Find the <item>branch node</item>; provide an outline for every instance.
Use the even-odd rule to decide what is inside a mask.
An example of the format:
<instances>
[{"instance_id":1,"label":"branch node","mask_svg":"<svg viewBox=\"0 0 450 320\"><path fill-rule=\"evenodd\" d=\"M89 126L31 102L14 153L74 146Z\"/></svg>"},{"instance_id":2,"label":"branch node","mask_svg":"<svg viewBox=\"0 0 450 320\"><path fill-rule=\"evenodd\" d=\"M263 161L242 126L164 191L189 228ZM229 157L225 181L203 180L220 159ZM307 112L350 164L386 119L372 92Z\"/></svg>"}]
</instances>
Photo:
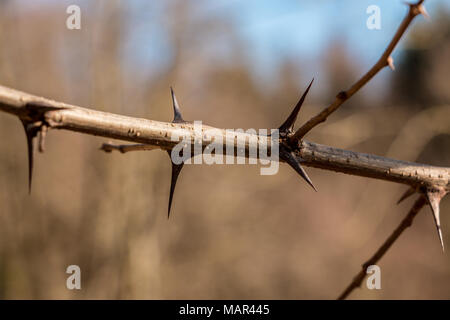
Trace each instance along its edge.
<instances>
[{"instance_id":1,"label":"branch node","mask_svg":"<svg viewBox=\"0 0 450 320\"><path fill-rule=\"evenodd\" d=\"M112 148L110 144L106 143L103 143L101 147L98 149L107 153L111 153L112 152Z\"/></svg>"},{"instance_id":2,"label":"branch node","mask_svg":"<svg viewBox=\"0 0 450 320\"><path fill-rule=\"evenodd\" d=\"M337 94L336 98L341 100L345 100L348 99L348 95L346 91L341 91Z\"/></svg>"}]
</instances>

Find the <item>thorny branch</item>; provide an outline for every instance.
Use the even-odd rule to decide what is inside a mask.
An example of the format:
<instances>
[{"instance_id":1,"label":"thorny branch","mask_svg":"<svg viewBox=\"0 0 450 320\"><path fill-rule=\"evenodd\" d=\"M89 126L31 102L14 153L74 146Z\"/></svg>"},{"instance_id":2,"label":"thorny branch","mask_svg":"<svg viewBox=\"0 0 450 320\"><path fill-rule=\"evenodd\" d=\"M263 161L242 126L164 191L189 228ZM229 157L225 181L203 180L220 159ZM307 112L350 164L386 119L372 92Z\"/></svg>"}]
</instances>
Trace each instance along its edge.
<instances>
[{"instance_id":1,"label":"thorny branch","mask_svg":"<svg viewBox=\"0 0 450 320\"><path fill-rule=\"evenodd\" d=\"M304 165L354 175L384 180L409 185L408 189L400 201L416 193L421 195L407 216L377 252L363 265L363 269L339 298L345 299L363 281L367 266L377 263L407 227L411 225L413 219L427 201L432 210L442 247L443 242L439 216L439 201L450 192L450 168L433 166L397 160L325 146L302 140L306 133L322 122L367 83L385 66L389 66L393 69L393 61L390 55L416 15L427 14L422 4L425 0L421 0L414 4L410 4L408 13L385 51L377 63L357 82L349 90L340 92L333 103L306 123L295 134L293 129L297 116L311 86L312 81L287 119L279 128L279 161L287 163L307 182L315 189L311 181L302 166ZM0 111L16 115L23 123L28 145L29 167L29 185L30 191L33 165L33 155L35 138L39 138L39 151L43 152L46 134L49 129L63 129L136 143L131 145L117 145L110 143L104 143L100 150L107 152L115 150L123 153L131 151L162 149L169 153L178 142L171 137L179 134L180 129L190 138L191 148L197 139L193 124L184 120L172 89L172 97L174 120L170 123L130 117L84 108L50 100L0 86ZM183 165L172 164L172 176L168 211L169 215L176 182ZM243 133L236 136L236 144L244 142L245 156L249 156L249 142L254 134ZM269 149L271 136L263 136L257 135L258 142L266 140ZM202 130L214 129L225 137L225 130L204 126ZM206 147L206 142L202 140L202 148Z\"/></svg>"},{"instance_id":2,"label":"thorny branch","mask_svg":"<svg viewBox=\"0 0 450 320\"><path fill-rule=\"evenodd\" d=\"M194 138L194 126L190 123L172 123L131 117L98 111L54 101L8 88L0 86L0 110L14 115L27 123L34 123L39 128L45 123L48 130L61 129L126 141L134 143L138 145L117 146L112 144L103 144L102 149L106 151L119 150L123 152L134 150L155 149L171 150L178 141L172 141L172 136L180 129L184 130ZM450 168L434 166L392 159L374 155L350 151L336 148L302 140L298 147L294 149L295 155L307 166L354 175L384 180L403 184L417 188L421 186L439 186L448 190L450 186ZM244 139L248 145L248 134L242 134L239 138ZM259 136L259 139L269 139L269 137ZM204 130L213 128L203 125ZM217 129L223 133L224 129Z\"/></svg>"}]
</instances>

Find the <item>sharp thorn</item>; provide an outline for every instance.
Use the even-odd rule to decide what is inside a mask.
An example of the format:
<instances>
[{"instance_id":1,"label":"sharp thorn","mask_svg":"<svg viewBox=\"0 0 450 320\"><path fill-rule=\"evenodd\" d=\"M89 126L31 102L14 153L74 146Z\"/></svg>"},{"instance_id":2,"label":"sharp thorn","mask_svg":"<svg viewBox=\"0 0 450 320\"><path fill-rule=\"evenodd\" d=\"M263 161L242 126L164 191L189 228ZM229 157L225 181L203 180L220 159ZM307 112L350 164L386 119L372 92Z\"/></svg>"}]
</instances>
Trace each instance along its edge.
<instances>
[{"instance_id":1,"label":"sharp thorn","mask_svg":"<svg viewBox=\"0 0 450 320\"><path fill-rule=\"evenodd\" d=\"M168 218L170 218L170 214L173 197L178 177L183 167L184 163L178 164L174 164L171 159L172 165L172 169L171 182L169 198L168 211ZM169 155L170 158L171 156L171 151L167 151Z\"/></svg>"},{"instance_id":2,"label":"sharp thorn","mask_svg":"<svg viewBox=\"0 0 450 320\"><path fill-rule=\"evenodd\" d=\"M29 193L31 193L33 171L34 159L34 140L39 132L39 151L42 152L44 151L44 142L46 133L48 128L43 120L45 112L60 110L65 108L53 106L46 102L42 101L31 101L26 103L25 108L28 109L28 115L29 117L36 120L21 120L25 131L27 142L28 164L28 183Z\"/></svg>"},{"instance_id":3,"label":"sharp thorn","mask_svg":"<svg viewBox=\"0 0 450 320\"><path fill-rule=\"evenodd\" d=\"M389 56L387 59L387 64L392 71L395 71L394 58L393 60L392 56Z\"/></svg>"},{"instance_id":4,"label":"sharp thorn","mask_svg":"<svg viewBox=\"0 0 450 320\"><path fill-rule=\"evenodd\" d=\"M175 123L183 123L185 122L181 114L180 108L172 87L171 88L171 95L173 104L174 118L172 122Z\"/></svg>"},{"instance_id":5,"label":"sharp thorn","mask_svg":"<svg viewBox=\"0 0 450 320\"><path fill-rule=\"evenodd\" d=\"M296 171L317 193L317 190L309 177L292 151L288 150L285 148L280 146L280 157Z\"/></svg>"},{"instance_id":6,"label":"sharp thorn","mask_svg":"<svg viewBox=\"0 0 450 320\"><path fill-rule=\"evenodd\" d=\"M430 17L424 5L423 4L419 4L418 9L420 13L421 14L427 19L431 18Z\"/></svg>"},{"instance_id":7,"label":"sharp thorn","mask_svg":"<svg viewBox=\"0 0 450 320\"><path fill-rule=\"evenodd\" d=\"M28 188L29 194L31 194L32 182L33 173L34 157L34 139L36 136L38 132L39 128L34 126L30 123L22 120L22 123L25 131L27 142L28 167Z\"/></svg>"},{"instance_id":8,"label":"sharp thorn","mask_svg":"<svg viewBox=\"0 0 450 320\"><path fill-rule=\"evenodd\" d=\"M411 187L407 189L397 202L397 204L399 204L406 199L412 195L416 192L416 189L412 187Z\"/></svg>"},{"instance_id":9,"label":"sharp thorn","mask_svg":"<svg viewBox=\"0 0 450 320\"><path fill-rule=\"evenodd\" d=\"M446 192L445 190L432 188L428 188L426 191L425 195L431 208L433 215L434 220L437 230L442 249L444 252L444 244L442 232L440 222L440 200L445 196Z\"/></svg>"},{"instance_id":10,"label":"sharp thorn","mask_svg":"<svg viewBox=\"0 0 450 320\"><path fill-rule=\"evenodd\" d=\"M290 133L288 132L292 131L299 112L303 103L305 99L314 80L314 77L305 91L295 107L292 111L291 113L284 123L279 127L280 135Z\"/></svg>"}]
</instances>

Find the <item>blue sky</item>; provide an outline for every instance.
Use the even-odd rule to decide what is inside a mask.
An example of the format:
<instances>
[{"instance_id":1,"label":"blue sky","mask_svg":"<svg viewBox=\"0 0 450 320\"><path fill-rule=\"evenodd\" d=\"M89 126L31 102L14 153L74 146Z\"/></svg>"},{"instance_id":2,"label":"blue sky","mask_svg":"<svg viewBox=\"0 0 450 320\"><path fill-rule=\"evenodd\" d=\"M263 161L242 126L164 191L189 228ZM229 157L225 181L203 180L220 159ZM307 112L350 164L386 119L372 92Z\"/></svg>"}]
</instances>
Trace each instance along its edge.
<instances>
[{"instance_id":1,"label":"blue sky","mask_svg":"<svg viewBox=\"0 0 450 320\"><path fill-rule=\"evenodd\" d=\"M361 58L361 64L376 60L391 38L407 11L407 7L402 0L264 0L229 1L218 1L222 6L216 3L214 10L226 12L234 19L237 29L248 43L255 64L269 68L276 67L279 61L284 57L297 58L303 57L308 61L318 55L333 41L343 41L346 46L352 49L354 53ZM369 30L366 26L366 21L368 17L366 10L369 5L378 5L381 10L381 30ZM444 8L450 12L450 1L444 0L432 0L427 3L426 7L431 17L437 15L437 11ZM421 16L415 23L427 23Z\"/></svg>"},{"instance_id":2,"label":"blue sky","mask_svg":"<svg viewBox=\"0 0 450 320\"><path fill-rule=\"evenodd\" d=\"M358 64L366 68L377 59L391 38L407 11L407 7L402 0L190 0L195 16L202 20L206 17L224 19L233 25L234 29L245 44L245 58L252 68L257 78L263 78L278 69L286 57L296 62L306 75L317 73L320 66L318 58L332 41L341 41L346 47L351 49L351 54ZM169 2L164 0L121 0L123 8L127 10L126 14L130 18L128 29L124 34L123 57L130 68L140 70L152 70L155 75L167 65L173 55L164 30L162 18ZM222 59L226 64L227 40L226 30L214 38L204 39L200 36L192 38L207 54L219 56L218 62ZM43 8L42 3L64 5L79 4L83 11L91 9L97 5L104 7L108 5L108 0L42 0L38 1L22 0L12 0L26 7ZM367 15L366 10L369 5L378 5L381 10L381 30L368 30L366 26ZM437 15L439 10L446 10L450 15L450 0L426 0L426 7L432 18ZM420 17L413 23L418 24L431 23ZM394 52L394 60L399 51Z\"/></svg>"},{"instance_id":3,"label":"blue sky","mask_svg":"<svg viewBox=\"0 0 450 320\"><path fill-rule=\"evenodd\" d=\"M357 63L364 66L374 62L388 43L407 11L407 7L402 0L230 0L205 0L203 1L193 1L194 13L200 18L208 16L224 18L231 23L246 45L247 60L258 77L269 74L277 69L285 58L293 59L306 69L317 69L317 59L332 41L342 41L347 48L351 48L352 55L358 59ZM129 1L136 4L135 10L131 15L135 20L129 31L128 48L135 53L132 60L145 64L161 59L159 65L164 66L164 61L171 58L170 48L164 39L165 33L158 26L158 10L164 10L164 4L152 6L153 18L149 18L144 2L135 0ZM367 15L366 10L369 5L378 5L381 10L381 30L368 30L366 26ZM442 8L450 12L450 0L428 0L425 5L432 18ZM202 46L210 49L216 47L220 50L226 47L227 37L223 35L213 39L202 40L196 39ZM414 24L429 23L421 16ZM137 43L141 46L140 50L136 50ZM208 51L214 54L214 49Z\"/></svg>"}]
</instances>

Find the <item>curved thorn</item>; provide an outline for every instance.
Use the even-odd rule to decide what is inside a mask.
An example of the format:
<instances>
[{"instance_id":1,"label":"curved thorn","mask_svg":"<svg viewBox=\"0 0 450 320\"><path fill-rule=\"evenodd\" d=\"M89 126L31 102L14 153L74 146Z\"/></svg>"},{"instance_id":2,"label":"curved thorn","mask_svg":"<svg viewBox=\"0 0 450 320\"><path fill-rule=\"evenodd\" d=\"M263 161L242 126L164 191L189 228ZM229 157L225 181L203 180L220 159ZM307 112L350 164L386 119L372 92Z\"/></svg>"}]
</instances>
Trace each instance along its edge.
<instances>
[{"instance_id":1,"label":"curved thorn","mask_svg":"<svg viewBox=\"0 0 450 320\"><path fill-rule=\"evenodd\" d=\"M298 114L305 99L314 80L314 78L313 78L305 91L295 107L289 116L286 120L279 128L280 134L285 134L293 130L293 127L297 118Z\"/></svg>"},{"instance_id":2,"label":"curved thorn","mask_svg":"<svg viewBox=\"0 0 450 320\"><path fill-rule=\"evenodd\" d=\"M397 202L397 204L399 204L406 199L412 195L416 192L416 189L413 187L409 187L411 188L407 189Z\"/></svg>"},{"instance_id":3,"label":"curved thorn","mask_svg":"<svg viewBox=\"0 0 450 320\"><path fill-rule=\"evenodd\" d=\"M313 184L311 180L304 169L303 168L300 163L297 159L292 151L286 150L286 148L282 147L280 147L280 157L296 171L317 193L317 190Z\"/></svg>"},{"instance_id":4,"label":"curved thorn","mask_svg":"<svg viewBox=\"0 0 450 320\"><path fill-rule=\"evenodd\" d=\"M184 163L178 164L174 164L171 159L172 167L171 183L169 197L168 212L168 219L170 216L170 214L173 196L175 189L178 177L183 167ZM167 151L169 155L170 158L171 156L171 151Z\"/></svg>"},{"instance_id":5,"label":"curved thorn","mask_svg":"<svg viewBox=\"0 0 450 320\"><path fill-rule=\"evenodd\" d=\"M180 108L175 95L172 86L171 89L171 95L173 104L174 116L173 123L181 123L185 122L181 114Z\"/></svg>"},{"instance_id":6,"label":"curved thorn","mask_svg":"<svg viewBox=\"0 0 450 320\"><path fill-rule=\"evenodd\" d=\"M439 207L440 201L446 193L444 190L441 190L432 188L428 188L425 194L432 211L434 220L437 230L442 249L444 252L444 244L442 232L440 224L440 209Z\"/></svg>"}]
</instances>

